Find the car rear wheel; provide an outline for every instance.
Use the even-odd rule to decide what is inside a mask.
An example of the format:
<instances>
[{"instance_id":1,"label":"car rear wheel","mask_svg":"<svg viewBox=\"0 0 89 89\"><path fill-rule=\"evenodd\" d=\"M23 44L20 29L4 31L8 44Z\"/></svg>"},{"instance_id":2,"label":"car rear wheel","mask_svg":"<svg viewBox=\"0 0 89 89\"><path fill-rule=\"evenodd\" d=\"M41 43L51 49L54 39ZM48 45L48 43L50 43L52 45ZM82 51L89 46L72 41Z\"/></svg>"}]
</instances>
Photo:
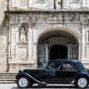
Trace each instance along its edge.
<instances>
[{"instance_id":1,"label":"car rear wheel","mask_svg":"<svg viewBox=\"0 0 89 89\"><path fill-rule=\"evenodd\" d=\"M86 77L81 77L77 79L76 84L77 87L80 88L84 89L84 88L88 87L88 81Z\"/></svg>"},{"instance_id":2,"label":"car rear wheel","mask_svg":"<svg viewBox=\"0 0 89 89\"><path fill-rule=\"evenodd\" d=\"M31 87L31 83L30 79L29 79L25 77L22 77L18 79L17 82L18 87L23 88L27 88Z\"/></svg>"}]
</instances>

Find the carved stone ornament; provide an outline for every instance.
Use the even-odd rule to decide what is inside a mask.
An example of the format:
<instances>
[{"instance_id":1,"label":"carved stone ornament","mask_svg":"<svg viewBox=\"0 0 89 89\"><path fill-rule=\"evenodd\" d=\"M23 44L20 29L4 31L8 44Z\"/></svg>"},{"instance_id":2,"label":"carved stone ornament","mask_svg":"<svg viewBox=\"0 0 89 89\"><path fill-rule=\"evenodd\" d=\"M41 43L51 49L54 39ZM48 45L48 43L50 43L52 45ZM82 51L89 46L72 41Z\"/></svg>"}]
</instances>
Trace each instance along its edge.
<instances>
[{"instance_id":1,"label":"carved stone ornament","mask_svg":"<svg viewBox=\"0 0 89 89\"><path fill-rule=\"evenodd\" d=\"M34 14L36 15L32 14L31 14L27 16L26 14L24 18L22 15L15 16L18 17L19 20L18 20L12 17L15 17L13 15L11 16L10 17L9 23L12 24L20 23L21 25L23 22L27 23L31 22L32 23L68 23L77 22L83 24L88 24L89 22L89 14L82 13L84 14L75 12L71 13L67 12L68 13L60 13L60 15L57 11L55 15L55 13L49 14L48 13L44 14L40 13L42 14ZM21 18L23 19L20 19Z\"/></svg>"}]
</instances>

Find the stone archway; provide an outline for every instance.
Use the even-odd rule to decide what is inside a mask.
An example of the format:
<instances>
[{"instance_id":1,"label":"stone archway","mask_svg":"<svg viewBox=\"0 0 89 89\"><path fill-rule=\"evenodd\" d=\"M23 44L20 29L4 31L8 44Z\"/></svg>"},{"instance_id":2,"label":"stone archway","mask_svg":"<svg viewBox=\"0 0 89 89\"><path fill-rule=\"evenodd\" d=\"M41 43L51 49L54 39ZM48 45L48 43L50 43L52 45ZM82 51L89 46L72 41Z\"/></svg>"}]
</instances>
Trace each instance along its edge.
<instances>
[{"instance_id":1,"label":"stone archway","mask_svg":"<svg viewBox=\"0 0 89 89\"><path fill-rule=\"evenodd\" d=\"M52 60L55 59L79 59L79 47L78 43L79 44L78 40L80 40L76 37L78 36L75 36L68 31L68 32L64 30L51 30L47 32L43 34L42 34L38 40L38 44L37 55L38 57L37 62L39 67L39 65L42 66L43 64L43 63L47 62L52 59ZM55 52L54 54L53 51L54 49L54 53L57 49L58 46L59 51L56 53L60 52L58 53L61 53L61 51L63 52L60 58L59 56L58 55L58 54L56 56L57 56L59 57L56 57L55 56ZM62 56L64 52L65 56L64 57Z\"/></svg>"}]
</instances>

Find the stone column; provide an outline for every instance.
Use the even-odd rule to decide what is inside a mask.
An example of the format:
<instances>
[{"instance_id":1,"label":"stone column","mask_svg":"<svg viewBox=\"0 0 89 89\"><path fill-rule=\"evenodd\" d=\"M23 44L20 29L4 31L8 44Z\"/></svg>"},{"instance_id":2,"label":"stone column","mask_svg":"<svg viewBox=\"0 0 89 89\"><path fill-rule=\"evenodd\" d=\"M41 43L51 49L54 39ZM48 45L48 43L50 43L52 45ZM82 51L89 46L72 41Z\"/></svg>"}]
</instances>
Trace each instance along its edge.
<instances>
[{"instance_id":1,"label":"stone column","mask_svg":"<svg viewBox=\"0 0 89 89\"><path fill-rule=\"evenodd\" d=\"M84 26L82 26L82 60L86 59L85 58L85 51L86 53L85 48L85 30L86 30Z\"/></svg>"},{"instance_id":2,"label":"stone column","mask_svg":"<svg viewBox=\"0 0 89 89\"><path fill-rule=\"evenodd\" d=\"M79 59L81 62L82 56L82 48L81 50L82 46L82 43L79 43Z\"/></svg>"},{"instance_id":3,"label":"stone column","mask_svg":"<svg viewBox=\"0 0 89 89\"><path fill-rule=\"evenodd\" d=\"M29 25L28 34L28 60L32 60L33 50L33 30Z\"/></svg>"},{"instance_id":4,"label":"stone column","mask_svg":"<svg viewBox=\"0 0 89 89\"><path fill-rule=\"evenodd\" d=\"M46 63L48 63L49 59L48 58L49 54L48 56L48 45L46 45Z\"/></svg>"}]
</instances>

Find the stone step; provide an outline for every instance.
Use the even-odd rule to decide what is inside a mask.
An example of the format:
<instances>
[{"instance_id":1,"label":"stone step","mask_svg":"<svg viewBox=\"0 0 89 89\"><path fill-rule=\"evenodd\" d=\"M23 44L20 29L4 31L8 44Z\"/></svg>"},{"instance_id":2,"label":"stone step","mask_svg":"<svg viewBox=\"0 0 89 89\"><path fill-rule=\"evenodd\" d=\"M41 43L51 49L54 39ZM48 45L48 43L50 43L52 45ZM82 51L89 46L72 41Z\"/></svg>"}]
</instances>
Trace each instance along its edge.
<instances>
[{"instance_id":1,"label":"stone step","mask_svg":"<svg viewBox=\"0 0 89 89\"><path fill-rule=\"evenodd\" d=\"M0 84L13 84L17 82L14 81L0 81Z\"/></svg>"},{"instance_id":2,"label":"stone step","mask_svg":"<svg viewBox=\"0 0 89 89\"><path fill-rule=\"evenodd\" d=\"M16 77L14 76L0 76L0 79L14 79Z\"/></svg>"},{"instance_id":3,"label":"stone step","mask_svg":"<svg viewBox=\"0 0 89 89\"><path fill-rule=\"evenodd\" d=\"M0 73L0 75L16 75L18 73Z\"/></svg>"},{"instance_id":4,"label":"stone step","mask_svg":"<svg viewBox=\"0 0 89 89\"><path fill-rule=\"evenodd\" d=\"M0 79L0 81L15 81L17 79Z\"/></svg>"},{"instance_id":5,"label":"stone step","mask_svg":"<svg viewBox=\"0 0 89 89\"><path fill-rule=\"evenodd\" d=\"M0 84L4 84L5 83L6 84L15 83L16 79L15 80L16 73L0 73Z\"/></svg>"}]
</instances>

